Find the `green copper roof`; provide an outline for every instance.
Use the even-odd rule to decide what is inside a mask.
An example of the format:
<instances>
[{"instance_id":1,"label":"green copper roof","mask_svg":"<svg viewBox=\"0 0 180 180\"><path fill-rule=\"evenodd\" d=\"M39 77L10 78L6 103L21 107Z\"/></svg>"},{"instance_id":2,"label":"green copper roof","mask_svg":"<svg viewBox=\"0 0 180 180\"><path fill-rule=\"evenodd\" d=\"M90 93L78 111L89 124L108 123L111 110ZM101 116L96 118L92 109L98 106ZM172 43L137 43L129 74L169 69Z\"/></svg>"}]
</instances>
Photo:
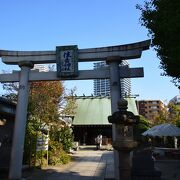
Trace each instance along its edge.
<instances>
[{"instance_id":1,"label":"green copper roof","mask_svg":"<svg viewBox=\"0 0 180 180\"><path fill-rule=\"evenodd\" d=\"M109 124L108 120L108 116L111 115L111 99L107 97L102 97L104 98L98 97L84 97L80 98L77 98L76 101L77 106L76 113L76 114L73 121L73 125L105 125ZM128 111L130 111L134 113L136 115L138 115L137 109L134 98L127 98L128 102Z\"/></svg>"},{"instance_id":2,"label":"green copper roof","mask_svg":"<svg viewBox=\"0 0 180 180\"><path fill-rule=\"evenodd\" d=\"M134 113L134 115L139 115L138 110L137 112L137 107L135 101L135 99L133 98L126 98L126 99L128 102L128 111L130 111Z\"/></svg>"}]
</instances>

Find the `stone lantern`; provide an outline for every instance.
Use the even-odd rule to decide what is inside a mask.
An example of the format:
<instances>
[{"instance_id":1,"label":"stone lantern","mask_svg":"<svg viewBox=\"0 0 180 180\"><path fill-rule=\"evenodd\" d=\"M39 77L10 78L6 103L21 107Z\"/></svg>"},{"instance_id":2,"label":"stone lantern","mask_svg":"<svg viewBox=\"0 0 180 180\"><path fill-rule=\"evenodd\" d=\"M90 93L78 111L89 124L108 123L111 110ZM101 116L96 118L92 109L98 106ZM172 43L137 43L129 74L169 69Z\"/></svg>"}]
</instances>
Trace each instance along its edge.
<instances>
[{"instance_id":1,"label":"stone lantern","mask_svg":"<svg viewBox=\"0 0 180 180\"><path fill-rule=\"evenodd\" d=\"M113 140L113 148L118 151L119 157L119 179L124 180L130 180L131 178L131 164L130 151L137 146L137 142L133 140L133 126L138 123L139 118L140 117L135 115L131 112L126 110L129 108L127 107L128 103L127 100L123 99L121 99L118 103L118 107L119 111L113 113L111 117L110 115L108 118L109 123L111 123L115 125L115 136Z\"/></svg>"}]
</instances>

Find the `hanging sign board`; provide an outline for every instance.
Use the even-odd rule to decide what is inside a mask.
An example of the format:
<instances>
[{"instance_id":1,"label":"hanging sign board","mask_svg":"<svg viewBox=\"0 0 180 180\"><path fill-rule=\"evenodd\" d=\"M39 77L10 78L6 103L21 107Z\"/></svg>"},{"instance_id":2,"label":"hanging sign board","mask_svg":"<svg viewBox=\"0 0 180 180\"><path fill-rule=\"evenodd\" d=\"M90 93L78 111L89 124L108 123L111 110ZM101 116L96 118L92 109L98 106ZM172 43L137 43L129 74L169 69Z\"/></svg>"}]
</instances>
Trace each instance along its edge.
<instances>
[{"instance_id":1,"label":"hanging sign board","mask_svg":"<svg viewBox=\"0 0 180 180\"><path fill-rule=\"evenodd\" d=\"M73 77L78 76L78 49L77 45L72 45L74 46L57 46L56 49L56 54L57 72L57 76L60 77Z\"/></svg>"}]
</instances>

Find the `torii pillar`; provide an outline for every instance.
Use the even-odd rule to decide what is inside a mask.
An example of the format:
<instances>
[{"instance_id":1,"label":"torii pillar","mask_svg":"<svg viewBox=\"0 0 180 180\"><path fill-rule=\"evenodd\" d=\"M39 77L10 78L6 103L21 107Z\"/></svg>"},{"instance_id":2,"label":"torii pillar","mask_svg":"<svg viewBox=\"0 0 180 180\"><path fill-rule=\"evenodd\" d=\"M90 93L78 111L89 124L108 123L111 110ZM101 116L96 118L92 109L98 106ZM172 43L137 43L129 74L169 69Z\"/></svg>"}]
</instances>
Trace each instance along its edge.
<instances>
[{"instance_id":1,"label":"torii pillar","mask_svg":"<svg viewBox=\"0 0 180 180\"><path fill-rule=\"evenodd\" d=\"M11 155L11 159L9 172L9 179L19 179L19 177L21 177L22 164L23 156L24 144L25 132L27 116L28 99L29 89L29 72L33 65L31 62L20 62L19 65L21 69L19 82L18 101L16 109L15 126L18 128L14 128L13 139L12 150Z\"/></svg>"},{"instance_id":2,"label":"torii pillar","mask_svg":"<svg viewBox=\"0 0 180 180\"><path fill-rule=\"evenodd\" d=\"M115 58L116 57L111 57L106 60L108 61L106 61L109 66L110 74L110 84L111 102L111 110L112 114L117 111L117 100L121 99L121 88L119 68L119 63L120 65L122 61L121 60L119 57ZM116 178L116 180L119 180L119 165L119 155L118 151L114 149L114 174ZM116 136L115 132L115 126L116 125L112 124L112 138L114 142Z\"/></svg>"}]
</instances>

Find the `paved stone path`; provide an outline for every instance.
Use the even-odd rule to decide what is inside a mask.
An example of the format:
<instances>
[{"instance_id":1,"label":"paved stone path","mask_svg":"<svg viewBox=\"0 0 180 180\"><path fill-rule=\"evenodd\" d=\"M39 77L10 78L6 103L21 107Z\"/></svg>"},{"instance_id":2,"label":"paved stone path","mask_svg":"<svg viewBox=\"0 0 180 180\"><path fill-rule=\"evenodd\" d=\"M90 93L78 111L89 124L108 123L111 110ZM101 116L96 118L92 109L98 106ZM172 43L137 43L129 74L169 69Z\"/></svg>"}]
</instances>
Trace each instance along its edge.
<instances>
[{"instance_id":1,"label":"paved stone path","mask_svg":"<svg viewBox=\"0 0 180 180\"><path fill-rule=\"evenodd\" d=\"M104 180L104 178L110 179L112 177L113 173L113 151L106 151L86 150L80 150L82 151L77 151L73 156L74 161L65 166L53 167L46 169L44 169L44 172L39 173L41 172L34 173L34 175L33 176L25 177L25 179L30 180L36 180L34 179L41 180L92 180Z\"/></svg>"},{"instance_id":2,"label":"paved stone path","mask_svg":"<svg viewBox=\"0 0 180 180\"><path fill-rule=\"evenodd\" d=\"M98 151L99 152L93 151L80 151L82 152L78 152L73 156L75 160L69 167L65 168L63 172L61 172L61 169L46 178L48 180L56 180L60 179L67 180L91 180L104 180L106 169L106 165L107 161L112 162L112 152Z\"/></svg>"},{"instance_id":3,"label":"paved stone path","mask_svg":"<svg viewBox=\"0 0 180 180\"><path fill-rule=\"evenodd\" d=\"M113 165L113 151L100 151L95 150L91 148L92 149L83 149L79 151L78 151L74 154L72 156L74 160L70 163L66 165L56 166L50 166L46 168L33 170L28 170L23 172L23 179L28 180L104 180L104 179L108 180L112 180L114 172L112 171L114 170ZM164 161L156 161L155 164L158 169L162 171L162 178L165 180L179 180L180 178L180 161L176 160ZM0 180L7 180L4 175L3 177L0 172Z\"/></svg>"}]
</instances>

